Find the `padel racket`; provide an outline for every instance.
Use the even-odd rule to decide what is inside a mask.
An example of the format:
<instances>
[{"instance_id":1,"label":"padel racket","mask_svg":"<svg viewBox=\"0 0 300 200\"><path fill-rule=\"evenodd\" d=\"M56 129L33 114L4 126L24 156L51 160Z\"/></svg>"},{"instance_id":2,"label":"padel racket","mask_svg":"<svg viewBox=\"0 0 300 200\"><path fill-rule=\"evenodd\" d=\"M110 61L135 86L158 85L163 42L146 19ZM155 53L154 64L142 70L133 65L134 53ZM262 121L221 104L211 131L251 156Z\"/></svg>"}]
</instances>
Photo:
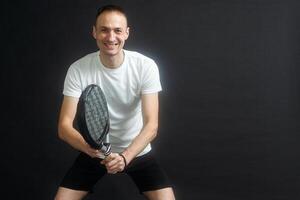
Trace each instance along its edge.
<instances>
[{"instance_id":1,"label":"padel racket","mask_svg":"<svg viewBox=\"0 0 300 200\"><path fill-rule=\"evenodd\" d=\"M103 92L99 86L94 84L92 84L87 86L81 95L78 103L76 115L78 128L80 133L88 144L94 149L98 149L105 155L103 156L108 156L111 152L111 146L107 139L110 126L108 109L107 102L105 96Z\"/></svg>"}]
</instances>

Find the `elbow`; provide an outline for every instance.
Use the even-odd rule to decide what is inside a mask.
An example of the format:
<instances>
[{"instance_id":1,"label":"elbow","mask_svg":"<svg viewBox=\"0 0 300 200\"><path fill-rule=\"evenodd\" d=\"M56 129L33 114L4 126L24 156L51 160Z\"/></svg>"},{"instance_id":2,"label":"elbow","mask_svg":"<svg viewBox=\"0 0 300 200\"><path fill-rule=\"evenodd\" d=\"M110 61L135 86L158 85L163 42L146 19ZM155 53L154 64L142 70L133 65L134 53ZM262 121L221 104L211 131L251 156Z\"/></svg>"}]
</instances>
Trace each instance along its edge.
<instances>
[{"instance_id":1,"label":"elbow","mask_svg":"<svg viewBox=\"0 0 300 200\"><path fill-rule=\"evenodd\" d=\"M157 136L157 132L154 132L152 136L151 140L154 140Z\"/></svg>"},{"instance_id":2,"label":"elbow","mask_svg":"<svg viewBox=\"0 0 300 200\"><path fill-rule=\"evenodd\" d=\"M65 140L64 133L64 126L60 123L59 122L58 129L58 138L64 141Z\"/></svg>"},{"instance_id":3,"label":"elbow","mask_svg":"<svg viewBox=\"0 0 300 200\"><path fill-rule=\"evenodd\" d=\"M62 127L58 127L58 134L57 134L59 139L63 140L63 136L61 128Z\"/></svg>"},{"instance_id":4,"label":"elbow","mask_svg":"<svg viewBox=\"0 0 300 200\"><path fill-rule=\"evenodd\" d=\"M158 124L154 124L151 126L152 140L156 138L158 134Z\"/></svg>"}]
</instances>

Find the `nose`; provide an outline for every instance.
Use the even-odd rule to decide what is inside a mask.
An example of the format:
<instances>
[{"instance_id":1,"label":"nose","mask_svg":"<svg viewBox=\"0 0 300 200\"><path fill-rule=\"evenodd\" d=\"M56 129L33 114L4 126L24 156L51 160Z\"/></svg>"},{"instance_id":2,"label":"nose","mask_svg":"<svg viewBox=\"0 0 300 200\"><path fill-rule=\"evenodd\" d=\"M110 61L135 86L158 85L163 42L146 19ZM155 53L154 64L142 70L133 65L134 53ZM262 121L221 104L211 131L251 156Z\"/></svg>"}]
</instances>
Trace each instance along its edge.
<instances>
[{"instance_id":1,"label":"nose","mask_svg":"<svg viewBox=\"0 0 300 200\"><path fill-rule=\"evenodd\" d=\"M107 36L109 41L114 41L115 39L115 35L114 31L110 30L112 31L109 31L109 34Z\"/></svg>"}]
</instances>

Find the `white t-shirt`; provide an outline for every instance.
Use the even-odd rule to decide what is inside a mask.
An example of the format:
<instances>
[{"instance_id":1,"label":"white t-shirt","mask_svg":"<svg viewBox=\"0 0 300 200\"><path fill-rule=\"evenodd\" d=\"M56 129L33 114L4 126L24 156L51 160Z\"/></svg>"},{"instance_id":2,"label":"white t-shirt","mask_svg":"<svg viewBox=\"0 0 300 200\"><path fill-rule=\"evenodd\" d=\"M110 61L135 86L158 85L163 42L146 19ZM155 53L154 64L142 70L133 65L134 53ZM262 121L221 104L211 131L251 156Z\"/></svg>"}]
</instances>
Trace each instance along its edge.
<instances>
[{"instance_id":1,"label":"white t-shirt","mask_svg":"<svg viewBox=\"0 0 300 200\"><path fill-rule=\"evenodd\" d=\"M87 55L73 63L69 68L65 79L63 93L64 95L79 98L82 92L88 85L93 84L99 85L105 94L108 105L110 120L109 142L112 144L112 152L121 152L125 150L136 136L139 134L143 126L143 122L141 108L141 95L144 94L156 93L161 91L161 87L158 68L153 60L139 53L125 50L124 50L124 60L121 66L115 69L111 69L106 67L101 63L99 55L100 51L95 52ZM151 145L149 144L139 155L143 155L151 150Z\"/></svg>"}]
</instances>

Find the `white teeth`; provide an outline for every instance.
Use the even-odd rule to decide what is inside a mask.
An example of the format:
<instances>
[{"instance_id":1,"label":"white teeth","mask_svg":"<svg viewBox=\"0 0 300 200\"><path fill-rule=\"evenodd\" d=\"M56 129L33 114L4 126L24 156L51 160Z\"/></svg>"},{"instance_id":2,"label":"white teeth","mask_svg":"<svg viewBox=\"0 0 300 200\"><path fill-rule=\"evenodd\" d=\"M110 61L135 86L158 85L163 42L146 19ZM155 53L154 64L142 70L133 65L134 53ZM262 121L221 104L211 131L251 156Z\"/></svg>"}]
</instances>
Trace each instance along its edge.
<instances>
[{"instance_id":1,"label":"white teeth","mask_svg":"<svg viewBox=\"0 0 300 200\"><path fill-rule=\"evenodd\" d=\"M116 45L118 44L116 43L110 43L112 44L108 43L104 43L104 44L109 46Z\"/></svg>"}]
</instances>

